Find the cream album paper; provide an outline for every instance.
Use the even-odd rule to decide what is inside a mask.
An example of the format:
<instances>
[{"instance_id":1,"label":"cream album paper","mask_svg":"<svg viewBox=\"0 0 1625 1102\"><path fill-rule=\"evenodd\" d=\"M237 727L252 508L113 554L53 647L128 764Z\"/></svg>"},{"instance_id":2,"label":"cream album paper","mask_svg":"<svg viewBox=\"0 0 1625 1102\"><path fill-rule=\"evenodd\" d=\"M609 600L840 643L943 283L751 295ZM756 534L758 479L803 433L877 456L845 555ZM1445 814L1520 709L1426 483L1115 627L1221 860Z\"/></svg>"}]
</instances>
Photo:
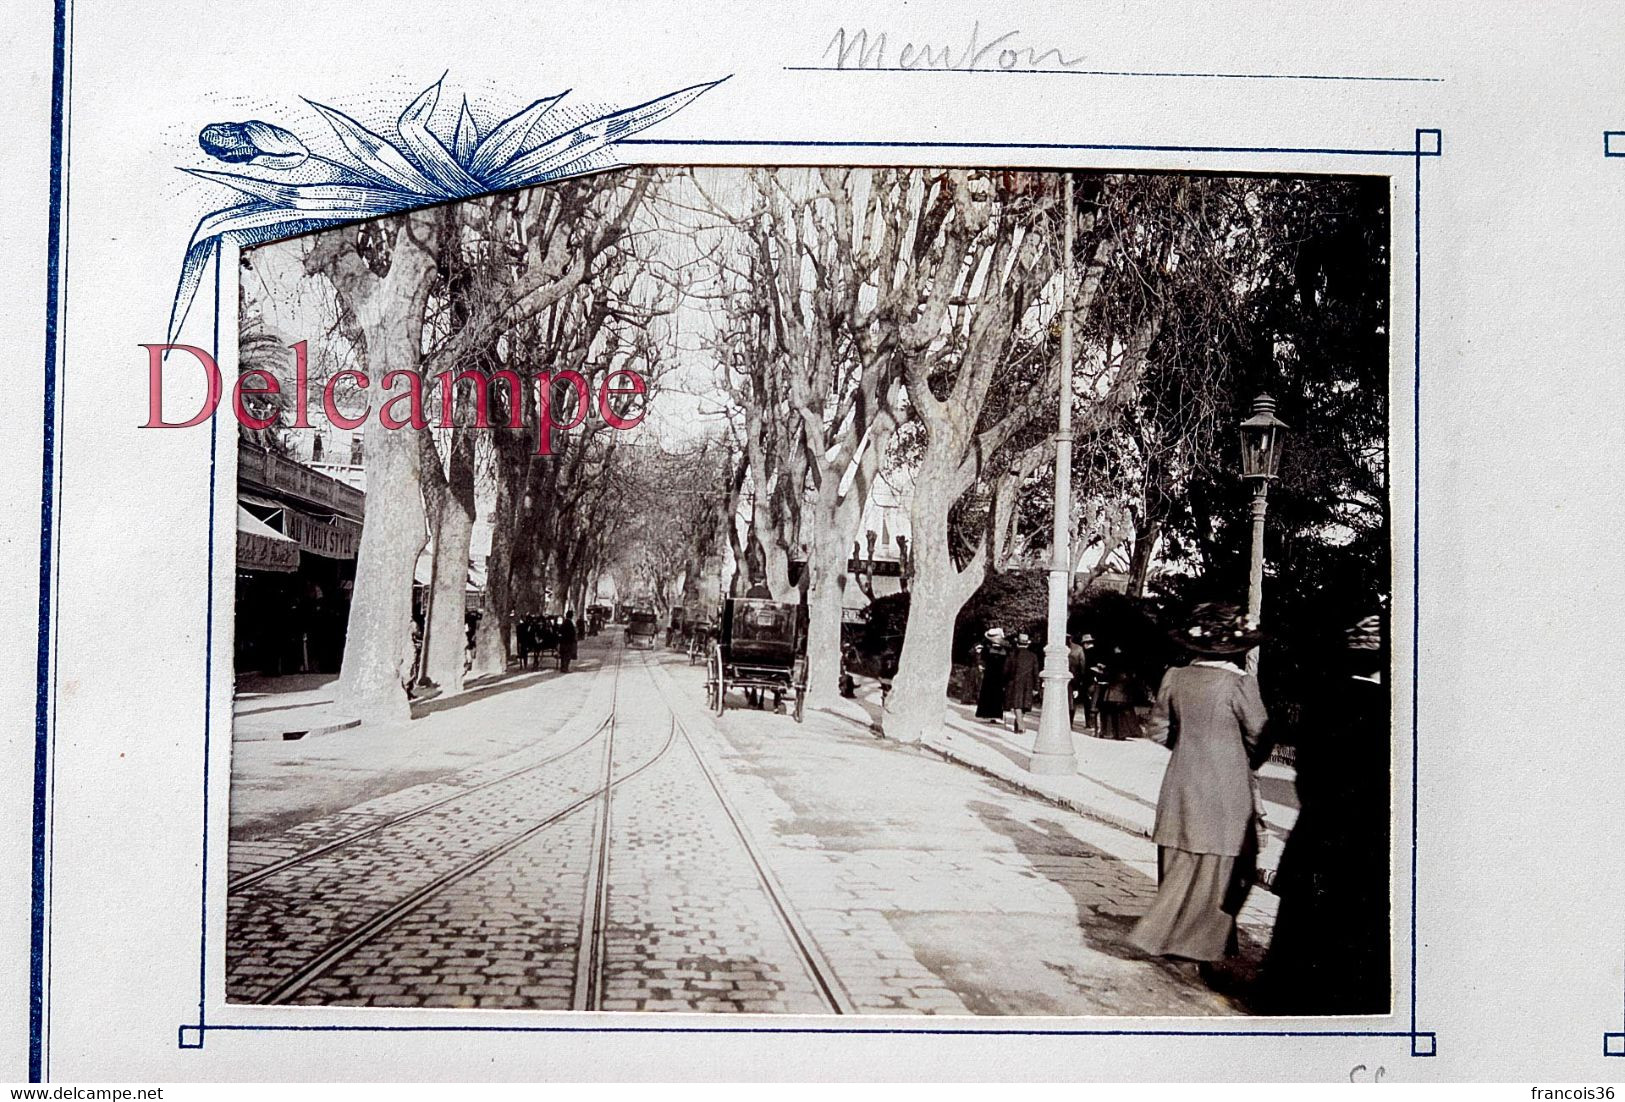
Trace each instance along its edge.
<instances>
[{"instance_id":1,"label":"cream album paper","mask_svg":"<svg viewBox=\"0 0 1625 1102\"><path fill-rule=\"evenodd\" d=\"M1602 1085L1625 1067L1625 946L1619 877L1618 315L1625 128L1618 14L1600 6L1121 2L1066 4L178 5L143 11L65 0L12 20L4 275L14 397L7 407L4 826L4 1077L41 1083L613 1079L1487 1080Z\"/></svg>"}]
</instances>

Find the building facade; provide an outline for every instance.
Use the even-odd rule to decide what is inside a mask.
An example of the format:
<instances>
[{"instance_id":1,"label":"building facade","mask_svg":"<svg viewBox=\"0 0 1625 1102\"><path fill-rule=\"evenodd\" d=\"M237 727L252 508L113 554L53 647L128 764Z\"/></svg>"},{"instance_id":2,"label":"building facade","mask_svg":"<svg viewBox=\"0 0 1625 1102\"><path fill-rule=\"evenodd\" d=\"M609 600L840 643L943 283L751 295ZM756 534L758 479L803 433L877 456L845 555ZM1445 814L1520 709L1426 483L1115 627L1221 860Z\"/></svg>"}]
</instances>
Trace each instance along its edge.
<instances>
[{"instance_id":1,"label":"building facade","mask_svg":"<svg viewBox=\"0 0 1625 1102\"><path fill-rule=\"evenodd\" d=\"M305 464L240 439L238 451L238 529L237 540L235 668L238 674L336 673L341 665L357 556L364 517L365 495L361 489Z\"/></svg>"}]
</instances>

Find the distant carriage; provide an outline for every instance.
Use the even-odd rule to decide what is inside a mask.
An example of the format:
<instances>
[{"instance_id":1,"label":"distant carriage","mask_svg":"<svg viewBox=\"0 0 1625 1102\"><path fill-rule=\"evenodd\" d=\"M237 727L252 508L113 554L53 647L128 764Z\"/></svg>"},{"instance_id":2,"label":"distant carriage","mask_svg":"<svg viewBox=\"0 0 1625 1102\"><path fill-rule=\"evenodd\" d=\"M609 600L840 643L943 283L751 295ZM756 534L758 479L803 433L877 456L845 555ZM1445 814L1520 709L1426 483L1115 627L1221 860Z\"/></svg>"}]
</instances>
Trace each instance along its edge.
<instances>
[{"instance_id":1,"label":"distant carriage","mask_svg":"<svg viewBox=\"0 0 1625 1102\"><path fill-rule=\"evenodd\" d=\"M807 679L806 654L806 612L803 606L764 599L725 598L716 642L712 646L706 681L708 705L719 715L726 709L729 690L740 690L753 706L761 707L770 691L778 701L787 695L793 697L793 715L798 723L803 719Z\"/></svg>"},{"instance_id":2,"label":"distant carriage","mask_svg":"<svg viewBox=\"0 0 1625 1102\"><path fill-rule=\"evenodd\" d=\"M559 658L559 643L562 633L562 617L545 615L529 615L518 618L516 629L518 654L522 668L539 668L549 655L557 665Z\"/></svg>"},{"instance_id":3,"label":"distant carriage","mask_svg":"<svg viewBox=\"0 0 1625 1102\"><path fill-rule=\"evenodd\" d=\"M657 615L653 610L638 609L630 612L627 619L626 638L629 646L637 645L652 650L659 633L659 624Z\"/></svg>"}]
</instances>

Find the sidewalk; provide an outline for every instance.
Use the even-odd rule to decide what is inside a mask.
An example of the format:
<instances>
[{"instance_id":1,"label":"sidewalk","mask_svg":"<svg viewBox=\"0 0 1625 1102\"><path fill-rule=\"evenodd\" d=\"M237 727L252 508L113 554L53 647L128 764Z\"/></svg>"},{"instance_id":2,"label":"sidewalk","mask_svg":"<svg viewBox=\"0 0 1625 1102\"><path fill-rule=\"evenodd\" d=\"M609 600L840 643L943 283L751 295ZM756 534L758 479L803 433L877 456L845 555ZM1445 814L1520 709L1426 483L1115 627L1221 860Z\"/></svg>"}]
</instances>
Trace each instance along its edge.
<instances>
[{"instance_id":1,"label":"sidewalk","mask_svg":"<svg viewBox=\"0 0 1625 1102\"><path fill-rule=\"evenodd\" d=\"M333 706L337 674L304 674L270 677L256 674L243 677L237 683L233 701L233 742L276 740L289 741L350 730L359 726L364 721ZM556 667L540 669L511 669L504 673L469 679L458 693L443 693L411 700L410 717L415 720L439 711L469 703L498 692L544 680L543 674L557 675ZM589 662L582 668L596 668Z\"/></svg>"},{"instance_id":2,"label":"sidewalk","mask_svg":"<svg viewBox=\"0 0 1625 1102\"><path fill-rule=\"evenodd\" d=\"M580 664L564 675L555 670L513 670L499 679L482 680L460 693L413 702L410 723L359 723L328 737L284 738L281 728L302 726L331 713L332 677L275 678L288 691L270 694L252 678L240 682L231 761L230 833L235 842L259 839L418 785L435 784L505 760L511 755L533 755L538 747L583 714L594 720L608 705L608 693L615 680L605 669L609 641L596 638L583 646Z\"/></svg>"},{"instance_id":3,"label":"sidewalk","mask_svg":"<svg viewBox=\"0 0 1625 1102\"><path fill-rule=\"evenodd\" d=\"M245 676L237 682L233 700L233 741L292 740L354 728L360 724L360 719L339 713L332 705L337 674L297 674L274 677L255 674Z\"/></svg>"},{"instance_id":4,"label":"sidewalk","mask_svg":"<svg viewBox=\"0 0 1625 1102\"><path fill-rule=\"evenodd\" d=\"M924 746L943 757L986 774L1090 818L1149 840L1152 834L1161 782L1170 755L1164 748L1148 740L1116 741L1097 738L1080 728L1072 731L1077 772L1071 775L1042 775L1031 772L1029 767L1036 738L1036 713L1028 717L1028 730L1017 735L1006 720L998 725L974 718L972 706L949 701L943 727L925 740ZM1261 885L1269 887L1298 810L1293 768L1272 760L1258 771L1270 838L1259 860ZM878 715L879 695L872 685L859 688L869 710Z\"/></svg>"}]
</instances>

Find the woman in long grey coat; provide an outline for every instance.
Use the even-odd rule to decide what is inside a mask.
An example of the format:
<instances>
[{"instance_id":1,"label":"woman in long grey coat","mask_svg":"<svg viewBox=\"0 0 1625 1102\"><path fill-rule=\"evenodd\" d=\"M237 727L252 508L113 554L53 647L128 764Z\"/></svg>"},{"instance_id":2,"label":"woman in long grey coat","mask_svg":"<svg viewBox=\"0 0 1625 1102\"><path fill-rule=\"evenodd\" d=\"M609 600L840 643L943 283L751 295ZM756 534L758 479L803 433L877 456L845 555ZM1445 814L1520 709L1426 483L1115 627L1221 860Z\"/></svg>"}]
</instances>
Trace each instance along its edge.
<instances>
[{"instance_id":1,"label":"woman in long grey coat","mask_svg":"<svg viewBox=\"0 0 1625 1102\"><path fill-rule=\"evenodd\" d=\"M1262 637L1231 605L1201 605L1194 612L1191 624L1176 637L1197 657L1188 665L1167 670L1148 721L1147 736L1173 750L1160 791L1153 837L1159 848L1159 887L1157 896L1130 936L1131 943L1145 953L1205 962L1223 958L1235 932L1235 918L1224 906L1236 862L1252 824L1254 809L1250 759L1258 744L1267 717L1256 679L1234 663Z\"/></svg>"}]
</instances>

